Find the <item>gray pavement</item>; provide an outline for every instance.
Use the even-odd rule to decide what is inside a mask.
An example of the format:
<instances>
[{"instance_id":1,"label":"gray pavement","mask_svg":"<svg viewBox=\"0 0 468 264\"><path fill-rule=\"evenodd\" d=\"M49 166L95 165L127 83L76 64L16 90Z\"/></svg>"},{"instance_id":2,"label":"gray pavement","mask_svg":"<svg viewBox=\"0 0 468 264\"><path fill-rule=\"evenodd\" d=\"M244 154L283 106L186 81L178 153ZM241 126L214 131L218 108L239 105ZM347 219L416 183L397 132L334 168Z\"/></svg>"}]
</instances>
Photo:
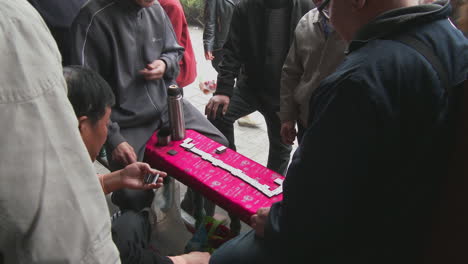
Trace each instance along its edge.
<instances>
[{"instance_id":1,"label":"gray pavement","mask_svg":"<svg viewBox=\"0 0 468 264\"><path fill-rule=\"evenodd\" d=\"M240 126L236 121L235 126L235 138L237 151L243 155L265 166L267 163L269 143L268 145L267 129L262 115L258 112L254 112L250 117L258 123L258 127L246 127ZM216 72L211 65L211 62L205 60L204 55L202 36L203 32L201 28L190 26L190 32L191 38L197 62L197 68L198 76L195 82L184 88L184 95L197 109L203 113L206 104L212 95L206 95L200 90L199 85L200 82L211 80L216 80ZM95 166L98 173L106 173L106 169L96 162ZM186 190L186 186L180 183L180 190L181 200ZM228 215L225 211L218 207L216 213L223 215ZM177 254L181 249L171 249L169 253ZM248 225L242 224L242 232L249 229ZM111 212L115 210L109 201ZM293 153L298 145L294 144ZM187 236L184 236L183 240L187 240Z\"/></svg>"}]
</instances>

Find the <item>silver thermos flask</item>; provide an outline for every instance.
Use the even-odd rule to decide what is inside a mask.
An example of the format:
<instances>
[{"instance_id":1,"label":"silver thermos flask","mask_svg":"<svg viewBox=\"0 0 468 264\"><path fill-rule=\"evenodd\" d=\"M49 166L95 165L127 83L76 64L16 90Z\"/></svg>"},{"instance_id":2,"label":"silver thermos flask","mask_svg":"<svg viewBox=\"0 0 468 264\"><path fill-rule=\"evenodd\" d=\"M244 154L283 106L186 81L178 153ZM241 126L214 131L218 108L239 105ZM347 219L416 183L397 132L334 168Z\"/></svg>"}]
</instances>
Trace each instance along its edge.
<instances>
[{"instance_id":1,"label":"silver thermos flask","mask_svg":"<svg viewBox=\"0 0 468 264\"><path fill-rule=\"evenodd\" d=\"M176 84L168 86L168 107L169 119L171 130L171 136L173 141L184 139L186 134L185 128L185 124L183 106L183 98L181 89Z\"/></svg>"}]
</instances>

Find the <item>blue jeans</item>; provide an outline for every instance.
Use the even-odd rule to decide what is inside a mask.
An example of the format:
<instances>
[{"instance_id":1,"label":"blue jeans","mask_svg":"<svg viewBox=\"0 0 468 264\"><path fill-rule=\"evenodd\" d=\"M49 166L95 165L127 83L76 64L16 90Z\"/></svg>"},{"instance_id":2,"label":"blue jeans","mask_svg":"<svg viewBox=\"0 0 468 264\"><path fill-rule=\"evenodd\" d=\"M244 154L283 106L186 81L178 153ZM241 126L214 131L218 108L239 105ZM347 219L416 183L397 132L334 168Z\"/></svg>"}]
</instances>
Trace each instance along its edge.
<instances>
[{"instance_id":1,"label":"blue jeans","mask_svg":"<svg viewBox=\"0 0 468 264\"><path fill-rule=\"evenodd\" d=\"M266 111L260 110L259 104L253 96L242 91L236 87L230 100L230 104L226 113L224 116L219 116L214 120L210 120L215 127L228 139L230 148L236 150L234 139L234 122L238 119L254 112L258 110L262 114L265 119L267 127L269 142L269 152L267 166L270 169L283 175L286 171L289 162L292 146L288 145L282 143L280 134L281 124L280 120L276 113L272 111Z\"/></svg>"}]
</instances>

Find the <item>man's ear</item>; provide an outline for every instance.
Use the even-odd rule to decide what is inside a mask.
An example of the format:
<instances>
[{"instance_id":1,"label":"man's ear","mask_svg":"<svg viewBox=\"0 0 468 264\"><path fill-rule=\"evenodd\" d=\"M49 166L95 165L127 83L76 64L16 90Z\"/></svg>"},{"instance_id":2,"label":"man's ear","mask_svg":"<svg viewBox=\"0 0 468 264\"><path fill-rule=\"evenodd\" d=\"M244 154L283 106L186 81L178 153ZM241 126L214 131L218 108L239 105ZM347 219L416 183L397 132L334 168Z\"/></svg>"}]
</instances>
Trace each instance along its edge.
<instances>
[{"instance_id":1,"label":"man's ear","mask_svg":"<svg viewBox=\"0 0 468 264\"><path fill-rule=\"evenodd\" d=\"M88 124L89 126L89 118L86 116L82 116L78 118L78 126L80 133L83 133L85 129L86 131Z\"/></svg>"}]
</instances>

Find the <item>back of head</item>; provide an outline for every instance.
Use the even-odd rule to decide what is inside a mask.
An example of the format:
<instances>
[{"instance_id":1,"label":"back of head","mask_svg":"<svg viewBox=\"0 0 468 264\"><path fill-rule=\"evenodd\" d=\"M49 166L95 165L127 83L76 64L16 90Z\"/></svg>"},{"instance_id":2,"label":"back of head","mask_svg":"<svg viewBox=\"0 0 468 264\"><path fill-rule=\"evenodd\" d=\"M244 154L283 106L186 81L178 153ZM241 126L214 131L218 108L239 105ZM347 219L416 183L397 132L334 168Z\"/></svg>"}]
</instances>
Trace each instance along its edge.
<instances>
[{"instance_id":1,"label":"back of head","mask_svg":"<svg viewBox=\"0 0 468 264\"><path fill-rule=\"evenodd\" d=\"M97 73L89 69L84 68L80 66L66 66L63 70L68 89L68 96L77 117L86 116L95 122L101 119L104 115L107 107L112 107L115 102L115 98L111 88L105 80Z\"/></svg>"},{"instance_id":2,"label":"back of head","mask_svg":"<svg viewBox=\"0 0 468 264\"><path fill-rule=\"evenodd\" d=\"M420 4L419 0L384 0L386 1L378 0L343 0L341 1L333 1L329 4L331 12L331 21L334 27L345 41L350 42L356 34L356 32L379 16L386 12L396 9L413 6Z\"/></svg>"}]
</instances>

